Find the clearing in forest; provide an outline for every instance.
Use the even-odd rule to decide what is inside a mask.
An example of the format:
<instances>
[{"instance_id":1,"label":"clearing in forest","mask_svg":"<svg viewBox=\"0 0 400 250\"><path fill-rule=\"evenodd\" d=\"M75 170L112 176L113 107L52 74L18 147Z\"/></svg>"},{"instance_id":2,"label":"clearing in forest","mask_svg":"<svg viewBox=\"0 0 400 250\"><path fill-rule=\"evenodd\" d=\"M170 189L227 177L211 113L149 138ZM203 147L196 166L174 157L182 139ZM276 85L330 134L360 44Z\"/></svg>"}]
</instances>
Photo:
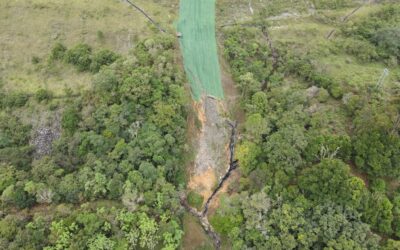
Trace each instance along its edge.
<instances>
[{"instance_id":1,"label":"clearing in forest","mask_svg":"<svg viewBox=\"0 0 400 250\"><path fill-rule=\"evenodd\" d=\"M208 95L221 100L224 96L221 80L220 69L218 58L215 31L215 0L203 0L199 1L193 0L181 0L180 7L180 16L178 26L178 30L182 35L180 42L186 72L191 85L193 98L198 102L202 95Z\"/></svg>"}]
</instances>

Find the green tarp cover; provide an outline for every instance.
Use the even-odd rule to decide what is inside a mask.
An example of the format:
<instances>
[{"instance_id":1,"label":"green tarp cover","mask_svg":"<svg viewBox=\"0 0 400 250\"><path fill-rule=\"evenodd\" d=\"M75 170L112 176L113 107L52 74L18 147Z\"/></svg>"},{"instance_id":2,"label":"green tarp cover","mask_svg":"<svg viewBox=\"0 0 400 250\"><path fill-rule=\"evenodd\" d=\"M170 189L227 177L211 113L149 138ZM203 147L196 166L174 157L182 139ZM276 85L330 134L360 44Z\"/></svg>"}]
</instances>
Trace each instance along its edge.
<instances>
[{"instance_id":1,"label":"green tarp cover","mask_svg":"<svg viewBox=\"0 0 400 250\"><path fill-rule=\"evenodd\" d=\"M180 16L178 24L178 30L181 34L180 43L184 61L185 70L190 82L193 97L196 101L200 100L202 95L209 95L222 100L224 95L221 80L220 68L218 58L216 37L215 30L215 0L180 0Z\"/></svg>"}]
</instances>

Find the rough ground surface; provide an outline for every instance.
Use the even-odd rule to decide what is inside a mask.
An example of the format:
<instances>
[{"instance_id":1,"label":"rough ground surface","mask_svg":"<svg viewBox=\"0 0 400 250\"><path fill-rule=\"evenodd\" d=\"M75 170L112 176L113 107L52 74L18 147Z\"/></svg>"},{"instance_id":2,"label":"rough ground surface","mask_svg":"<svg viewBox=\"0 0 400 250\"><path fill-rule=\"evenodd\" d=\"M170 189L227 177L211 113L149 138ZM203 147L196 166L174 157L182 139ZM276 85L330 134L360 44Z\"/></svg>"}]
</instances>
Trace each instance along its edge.
<instances>
[{"instance_id":1,"label":"rough ground surface","mask_svg":"<svg viewBox=\"0 0 400 250\"><path fill-rule=\"evenodd\" d=\"M214 188L217 184L219 180L224 174L229 166L228 149L229 138L230 132L230 128L227 124L224 116L226 113L222 102L205 96L200 103L196 104L197 114L202 126L198 139L197 148L197 152L189 183L189 188L193 189L202 195L206 200L211 194Z\"/></svg>"},{"instance_id":2,"label":"rough ground surface","mask_svg":"<svg viewBox=\"0 0 400 250\"><path fill-rule=\"evenodd\" d=\"M34 154L35 159L39 159L42 157L50 154L52 149L52 145L53 141L59 138L61 134L61 116L59 112L44 112L38 117L36 121L33 122L33 133L31 138L30 144L34 146L35 149Z\"/></svg>"}]
</instances>

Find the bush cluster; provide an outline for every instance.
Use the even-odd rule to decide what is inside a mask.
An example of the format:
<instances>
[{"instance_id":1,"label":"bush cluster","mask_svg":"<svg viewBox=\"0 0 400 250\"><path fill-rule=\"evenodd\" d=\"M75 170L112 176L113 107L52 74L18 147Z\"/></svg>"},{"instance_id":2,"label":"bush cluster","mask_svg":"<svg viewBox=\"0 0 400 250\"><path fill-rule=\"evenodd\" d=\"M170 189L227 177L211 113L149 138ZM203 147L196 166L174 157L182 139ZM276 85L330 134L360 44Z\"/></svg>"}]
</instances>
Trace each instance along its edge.
<instances>
[{"instance_id":1,"label":"bush cluster","mask_svg":"<svg viewBox=\"0 0 400 250\"><path fill-rule=\"evenodd\" d=\"M80 71L90 71L94 73L98 72L102 66L109 65L116 61L119 57L116 53L106 49L101 50L95 53L89 45L83 43L75 45L73 48L68 49L63 45L61 43L57 43L53 48L50 55L50 60L62 60L68 63L73 65Z\"/></svg>"}]
</instances>

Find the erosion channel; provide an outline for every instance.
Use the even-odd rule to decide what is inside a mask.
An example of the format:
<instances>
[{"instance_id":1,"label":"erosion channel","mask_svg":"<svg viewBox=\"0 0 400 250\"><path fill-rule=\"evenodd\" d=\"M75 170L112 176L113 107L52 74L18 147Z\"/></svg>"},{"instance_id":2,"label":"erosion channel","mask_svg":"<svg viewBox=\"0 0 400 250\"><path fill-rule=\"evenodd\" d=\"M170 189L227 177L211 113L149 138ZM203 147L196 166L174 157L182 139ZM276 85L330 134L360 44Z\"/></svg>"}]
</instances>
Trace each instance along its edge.
<instances>
[{"instance_id":1,"label":"erosion channel","mask_svg":"<svg viewBox=\"0 0 400 250\"><path fill-rule=\"evenodd\" d=\"M190 84L199 126L197 140L195 144L196 154L191 171L187 189L201 195L204 200L201 209L190 207L186 194L182 194L181 199L182 205L194 216L198 218L204 230L211 238L216 249L220 248L220 238L208 221L208 211L218 208L218 194L223 188L231 173L238 165L234 155L237 136L237 122L233 113L237 97L233 82L220 63L217 48L217 43L215 27L215 0L204 0L200 1L186 0L180 0L180 16L178 26L180 44L185 70Z\"/></svg>"}]
</instances>

